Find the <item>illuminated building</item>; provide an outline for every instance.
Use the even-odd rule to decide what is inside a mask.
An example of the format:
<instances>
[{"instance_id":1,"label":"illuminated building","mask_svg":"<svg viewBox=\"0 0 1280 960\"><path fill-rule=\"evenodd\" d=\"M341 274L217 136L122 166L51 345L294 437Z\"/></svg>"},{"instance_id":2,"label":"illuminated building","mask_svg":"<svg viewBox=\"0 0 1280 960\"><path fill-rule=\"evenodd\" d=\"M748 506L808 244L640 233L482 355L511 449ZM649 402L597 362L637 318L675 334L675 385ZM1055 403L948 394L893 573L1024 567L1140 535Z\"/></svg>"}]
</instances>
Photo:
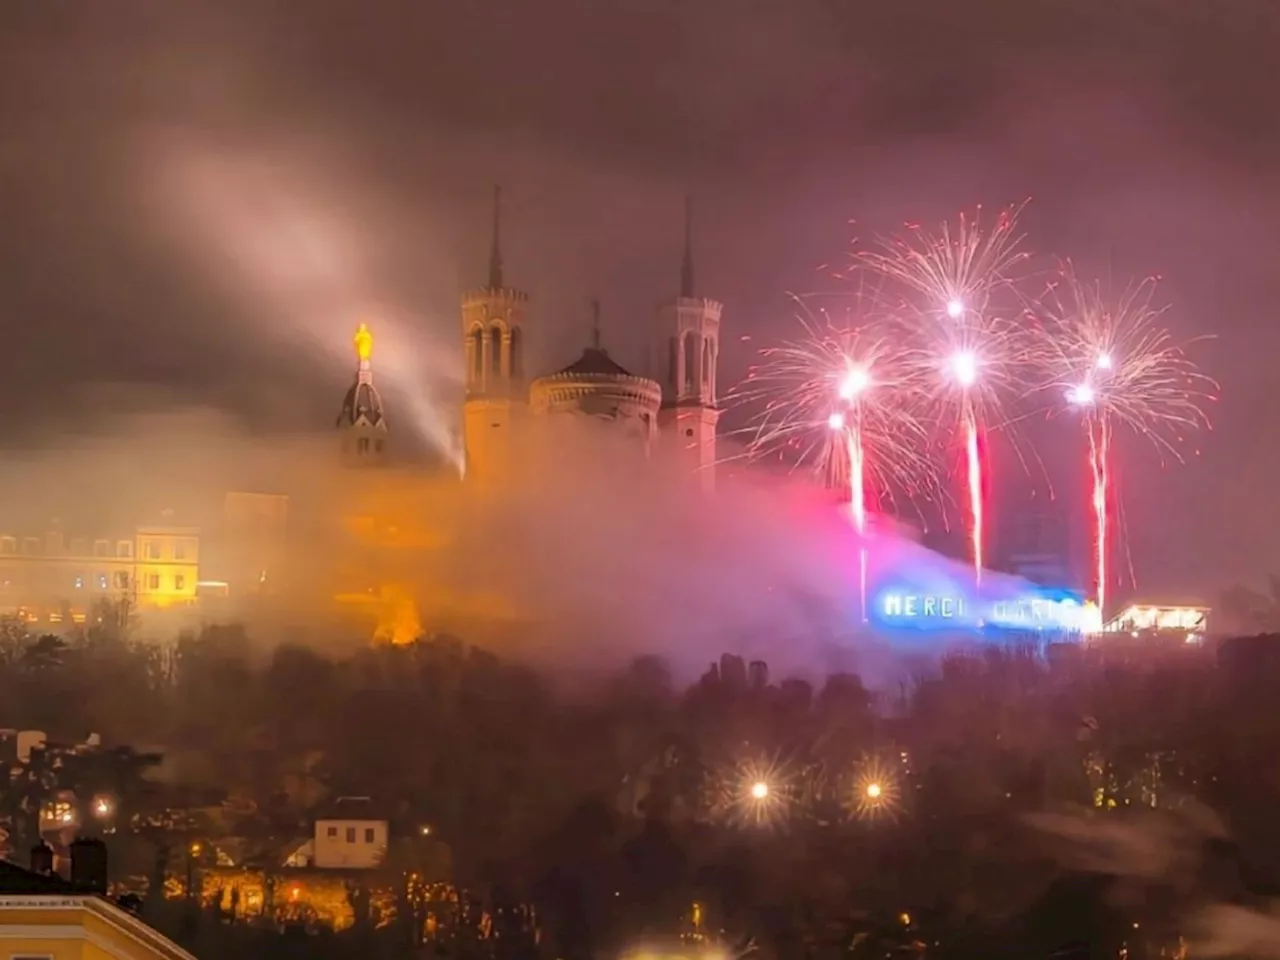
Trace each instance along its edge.
<instances>
[{"instance_id":1,"label":"illuminated building","mask_svg":"<svg viewBox=\"0 0 1280 960\"><path fill-rule=\"evenodd\" d=\"M717 377L722 303L695 296L690 211L686 203L685 244L679 296L659 310L659 325L665 336L665 359L662 388L665 398L658 418L661 442L698 477L705 488L713 489L716 458L716 430L721 411L717 404Z\"/></svg>"},{"instance_id":2,"label":"illuminated building","mask_svg":"<svg viewBox=\"0 0 1280 960\"><path fill-rule=\"evenodd\" d=\"M647 443L684 463L708 490L713 487L716 458L716 428L721 411L717 404L717 372L722 304L695 295L690 226L686 209L685 247L679 295L658 309L656 354L662 371L662 383L631 374L601 348L597 311L591 344L577 361L526 386L524 364L525 328L529 307L528 295L506 284L501 248L499 195L495 192L493 234L487 284L463 296L461 316L466 370L463 427L467 477L485 485L509 477L512 435L526 415L574 413L617 420Z\"/></svg>"},{"instance_id":3,"label":"illuminated building","mask_svg":"<svg viewBox=\"0 0 1280 960\"><path fill-rule=\"evenodd\" d=\"M312 867L320 869L367 870L375 869L383 863L387 853L389 830L388 820L376 813L369 797L341 797L334 802L331 808L315 819L313 837L289 858L285 865L296 867Z\"/></svg>"},{"instance_id":4,"label":"illuminated building","mask_svg":"<svg viewBox=\"0 0 1280 960\"><path fill-rule=\"evenodd\" d=\"M598 300L593 305L592 343L576 361L555 373L535 380L531 386L530 403L534 414L583 414L618 421L626 431L640 439L648 449L656 437L659 410L662 400L661 386L650 379L633 375L611 358L601 345Z\"/></svg>"},{"instance_id":5,"label":"illuminated building","mask_svg":"<svg viewBox=\"0 0 1280 960\"><path fill-rule=\"evenodd\" d=\"M1173 637L1192 643L1202 640L1207 632L1209 609L1201 606L1135 604L1127 607L1104 625L1103 632L1109 634L1127 634L1134 638L1146 636L1157 637Z\"/></svg>"},{"instance_id":6,"label":"illuminated building","mask_svg":"<svg viewBox=\"0 0 1280 960\"><path fill-rule=\"evenodd\" d=\"M62 879L52 870L52 852L46 847L37 847L32 853L32 869L28 870L6 861L0 861L0 956L21 960L196 960L193 956L129 912L106 900L106 855L101 842L79 841L72 845L71 881Z\"/></svg>"},{"instance_id":7,"label":"illuminated building","mask_svg":"<svg viewBox=\"0 0 1280 960\"><path fill-rule=\"evenodd\" d=\"M375 465L385 462L387 454L387 423L381 399L374 385L371 364L373 337L365 325L361 323L353 339L358 361L356 379L344 399L337 425L342 429L342 450L346 463L353 465Z\"/></svg>"},{"instance_id":8,"label":"illuminated building","mask_svg":"<svg viewBox=\"0 0 1280 960\"><path fill-rule=\"evenodd\" d=\"M140 612L189 609L196 603L199 574L200 529L190 526L144 525L125 532L94 531L68 537L58 526L39 535L11 532L0 534L0 607L31 622L55 626L69 622L83 623L101 601L124 602Z\"/></svg>"}]
</instances>

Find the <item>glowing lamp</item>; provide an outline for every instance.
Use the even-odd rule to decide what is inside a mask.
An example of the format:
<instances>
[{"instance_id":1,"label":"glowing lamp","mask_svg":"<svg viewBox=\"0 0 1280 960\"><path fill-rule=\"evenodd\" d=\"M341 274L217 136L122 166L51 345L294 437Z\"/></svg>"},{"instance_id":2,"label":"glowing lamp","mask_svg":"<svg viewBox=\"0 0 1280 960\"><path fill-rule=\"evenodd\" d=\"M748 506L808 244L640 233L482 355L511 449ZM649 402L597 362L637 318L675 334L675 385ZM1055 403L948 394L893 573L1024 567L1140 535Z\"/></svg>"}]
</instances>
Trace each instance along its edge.
<instances>
[{"instance_id":1,"label":"glowing lamp","mask_svg":"<svg viewBox=\"0 0 1280 960\"><path fill-rule=\"evenodd\" d=\"M977 381L977 357L971 351L961 351L951 357L949 364L952 375L961 387L970 387Z\"/></svg>"},{"instance_id":2,"label":"glowing lamp","mask_svg":"<svg viewBox=\"0 0 1280 960\"><path fill-rule=\"evenodd\" d=\"M882 786L877 782L872 782L866 786L866 793L867 797L873 800L879 799L882 796L883 790Z\"/></svg>"},{"instance_id":3,"label":"glowing lamp","mask_svg":"<svg viewBox=\"0 0 1280 960\"><path fill-rule=\"evenodd\" d=\"M828 427L834 431L839 431L843 429L845 425L845 418L842 413L836 412L830 415L828 419Z\"/></svg>"},{"instance_id":4,"label":"glowing lamp","mask_svg":"<svg viewBox=\"0 0 1280 960\"><path fill-rule=\"evenodd\" d=\"M946 306L946 311L948 316L953 319L958 319L964 314L964 306L963 301L957 298L950 299Z\"/></svg>"},{"instance_id":5,"label":"glowing lamp","mask_svg":"<svg viewBox=\"0 0 1280 960\"><path fill-rule=\"evenodd\" d=\"M855 399L871 385L869 374L864 368L852 368L841 381L839 387L839 395L842 400L851 401Z\"/></svg>"},{"instance_id":6,"label":"glowing lamp","mask_svg":"<svg viewBox=\"0 0 1280 960\"><path fill-rule=\"evenodd\" d=\"M754 800L766 800L769 794L769 788L767 783L760 781L753 784L751 788L751 795Z\"/></svg>"}]
</instances>

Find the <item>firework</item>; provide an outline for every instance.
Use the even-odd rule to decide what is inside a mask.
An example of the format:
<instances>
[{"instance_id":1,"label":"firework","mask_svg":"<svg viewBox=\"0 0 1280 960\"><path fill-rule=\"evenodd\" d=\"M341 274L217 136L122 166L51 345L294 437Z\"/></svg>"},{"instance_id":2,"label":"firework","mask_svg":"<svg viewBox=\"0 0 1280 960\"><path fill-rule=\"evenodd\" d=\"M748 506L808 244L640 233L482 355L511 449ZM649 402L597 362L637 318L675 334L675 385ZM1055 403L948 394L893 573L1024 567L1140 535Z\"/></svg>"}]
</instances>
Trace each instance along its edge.
<instances>
[{"instance_id":1,"label":"firework","mask_svg":"<svg viewBox=\"0 0 1280 960\"><path fill-rule=\"evenodd\" d=\"M960 438L964 459L974 576L980 579L984 561L984 493L983 434L1009 425L1002 406L1009 392L1021 389L1022 369L1030 353L1024 327L1014 321L1020 307L1013 293L1014 270L1027 258L1017 224L1020 207L1002 211L991 228L984 228L978 215L960 217L955 225L944 224L936 233L911 225L903 234L884 240L858 257L861 266L884 280L887 310L910 345L914 364L931 387L927 390L937 422L951 422Z\"/></svg>"},{"instance_id":2,"label":"firework","mask_svg":"<svg viewBox=\"0 0 1280 960\"><path fill-rule=\"evenodd\" d=\"M1095 565L1094 576L1098 609L1104 610L1111 573L1113 495L1111 472L1111 446L1117 429L1146 437L1162 454L1181 461L1180 442L1188 432L1209 426L1203 407L1213 397L1218 385L1199 372L1161 320L1166 308L1154 306L1155 279L1129 286L1121 296L1108 298L1099 283L1081 283L1068 265L1041 301L1048 347L1043 359L1048 363L1048 387L1079 413L1087 436Z\"/></svg>"},{"instance_id":3,"label":"firework","mask_svg":"<svg viewBox=\"0 0 1280 960\"><path fill-rule=\"evenodd\" d=\"M806 314L799 317L804 337L763 351L763 362L751 371L739 395L742 400L761 399L765 402L753 425L749 450L757 456L790 450L796 466L810 462L849 497L851 521L859 536L859 577L862 612L866 620L868 509L882 497L892 498L899 492L915 493L929 485L934 472L927 456L927 434L916 414L918 394L900 357L895 357L889 340L856 328L837 328L825 313L816 318Z\"/></svg>"}]
</instances>

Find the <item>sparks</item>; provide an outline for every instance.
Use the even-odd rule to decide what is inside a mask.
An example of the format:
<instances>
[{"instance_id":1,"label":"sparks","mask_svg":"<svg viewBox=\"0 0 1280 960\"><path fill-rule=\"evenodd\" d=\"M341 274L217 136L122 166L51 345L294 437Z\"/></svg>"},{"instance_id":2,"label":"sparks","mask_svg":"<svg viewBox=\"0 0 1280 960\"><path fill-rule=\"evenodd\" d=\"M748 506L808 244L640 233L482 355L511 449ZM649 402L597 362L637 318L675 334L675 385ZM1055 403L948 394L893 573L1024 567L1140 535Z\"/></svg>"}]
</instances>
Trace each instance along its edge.
<instances>
[{"instance_id":1,"label":"sparks","mask_svg":"<svg viewBox=\"0 0 1280 960\"><path fill-rule=\"evenodd\" d=\"M1099 283L1081 283L1068 263L1040 303L1049 348L1040 359L1047 365L1046 386L1052 391L1064 391L1068 405L1080 412L1087 441L1094 552L1094 576L1097 606L1105 618L1113 545L1112 515L1117 506L1110 468L1112 444L1118 427L1147 438L1163 454L1182 460L1177 441L1188 431L1208 426L1203 405L1215 394L1218 385L1199 372L1161 321L1165 309L1154 307L1155 282L1151 280L1130 286L1120 297L1107 297Z\"/></svg>"},{"instance_id":2,"label":"sparks","mask_svg":"<svg viewBox=\"0 0 1280 960\"><path fill-rule=\"evenodd\" d=\"M963 454L974 576L980 581L984 559L984 475L982 434L1012 425L1002 410L1006 397L1024 392L1024 365L1035 349L1024 326L1014 320L1022 306L1012 287L1018 266L1027 259L1017 225L1020 207L1004 210L989 229L984 229L977 216L962 216L956 225L945 224L935 233L913 226L903 235L880 241L876 248L860 255L859 264L883 279L887 293L885 307L910 349L912 366L933 372L929 420L940 425L951 424Z\"/></svg>"}]
</instances>

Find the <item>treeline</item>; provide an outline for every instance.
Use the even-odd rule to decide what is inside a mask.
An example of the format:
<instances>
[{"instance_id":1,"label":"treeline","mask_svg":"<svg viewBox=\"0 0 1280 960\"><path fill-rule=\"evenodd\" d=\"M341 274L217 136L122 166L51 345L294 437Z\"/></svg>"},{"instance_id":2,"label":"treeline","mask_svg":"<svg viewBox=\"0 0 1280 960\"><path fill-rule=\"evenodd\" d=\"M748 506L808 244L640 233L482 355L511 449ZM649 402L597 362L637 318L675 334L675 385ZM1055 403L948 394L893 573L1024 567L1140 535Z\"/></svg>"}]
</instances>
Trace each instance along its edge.
<instances>
[{"instance_id":1,"label":"treeline","mask_svg":"<svg viewBox=\"0 0 1280 960\"><path fill-rule=\"evenodd\" d=\"M57 742L98 734L118 759L11 785L0 813L14 838L29 836L22 817L67 775L78 793L111 796L114 846L138 839L138 853L112 857L118 871L146 871L150 850L252 837L259 862L282 856L326 799L371 795L387 808L399 837L428 829L451 853L452 883L467 905L425 909L405 928L404 913L364 911L354 929L321 939L332 955L429 950L457 955L589 957L649 938L692 937L775 956L881 955L896 951L963 956L1176 952L1184 942L1228 937L1206 909L1225 903L1253 907L1280 887L1280 710L1280 637L1205 648L1074 650L1047 658L1032 651L990 651L953 657L890 694L872 695L855 675L771 682L765 669L728 656L692 688L678 687L661 661L645 658L587 692L560 693L552 679L445 637L402 647L364 648L336 660L290 644L266 651L235 628L216 628L162 647L133 641L121 630L97 630L66 640L28 636L13 624L0 638L0 726L44 730ZM249 956L262 932L241 930L231 954ZM183 820L175 809L216 811Z\"/></svg>"}]
</instances>

